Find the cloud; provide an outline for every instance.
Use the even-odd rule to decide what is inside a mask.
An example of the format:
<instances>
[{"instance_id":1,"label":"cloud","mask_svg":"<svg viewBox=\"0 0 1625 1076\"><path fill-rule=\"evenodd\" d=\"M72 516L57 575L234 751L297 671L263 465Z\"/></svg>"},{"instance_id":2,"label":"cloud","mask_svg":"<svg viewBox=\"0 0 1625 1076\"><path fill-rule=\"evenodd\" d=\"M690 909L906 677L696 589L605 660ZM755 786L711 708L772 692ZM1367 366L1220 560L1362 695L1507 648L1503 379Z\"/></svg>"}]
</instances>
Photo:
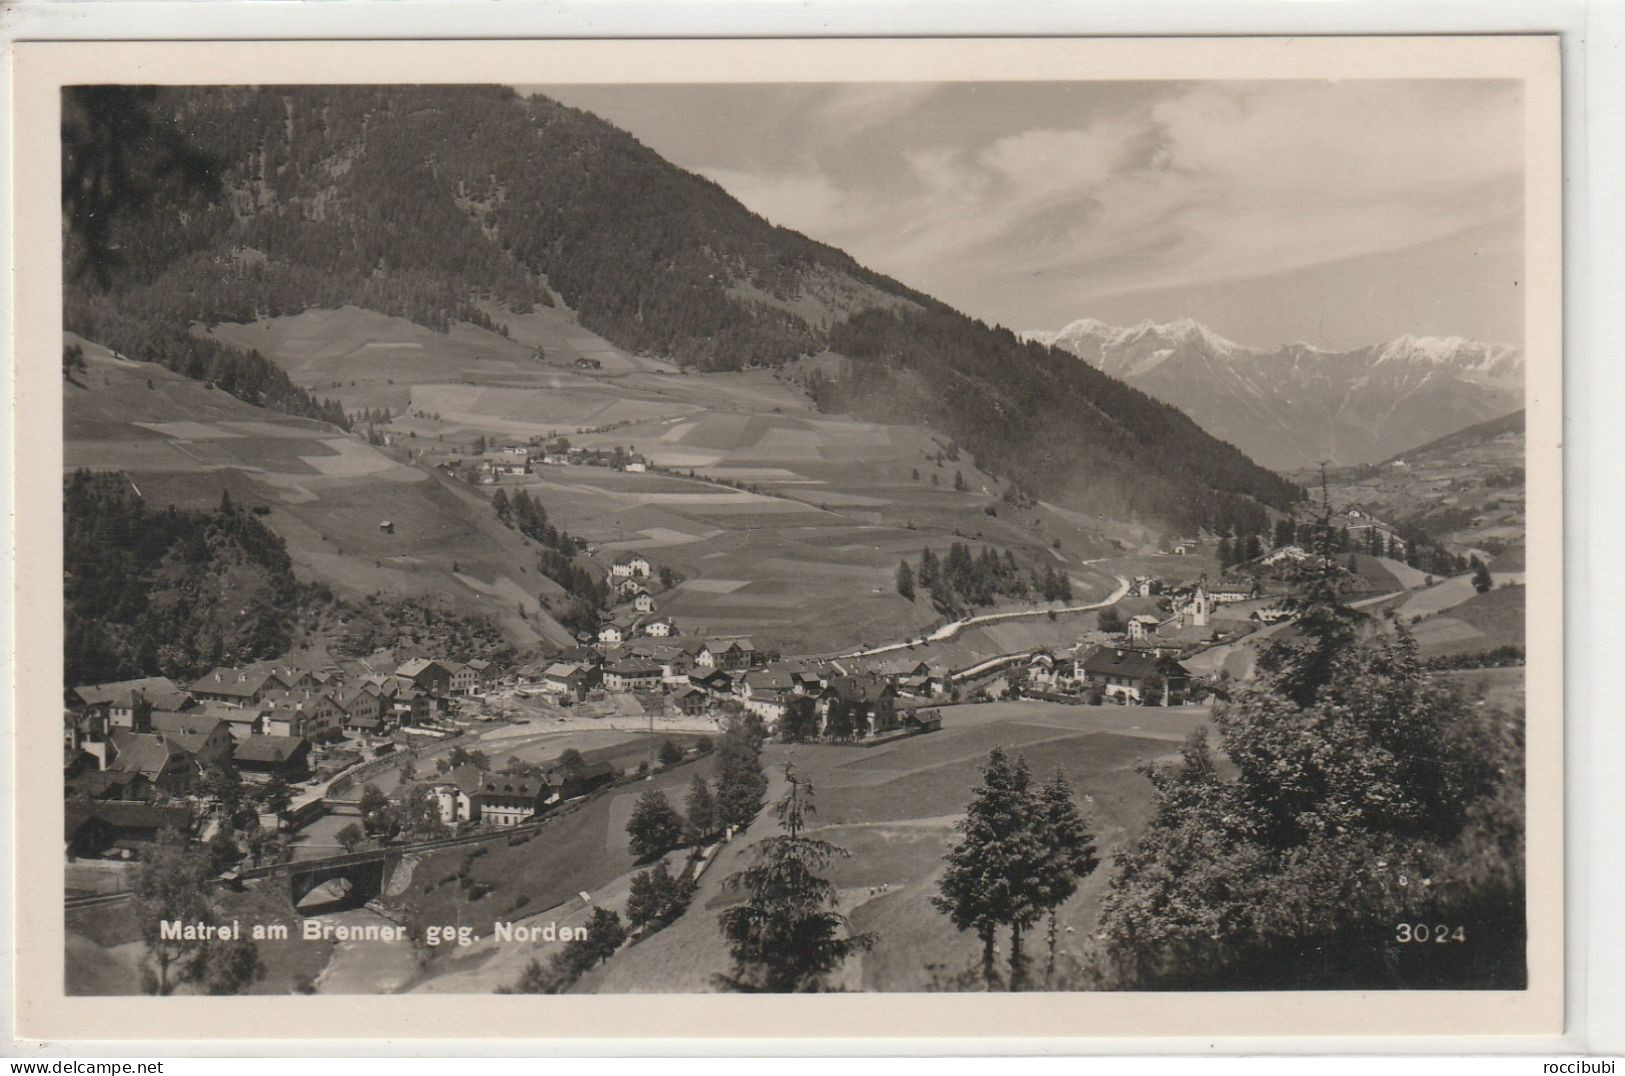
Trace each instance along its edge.
<instances>
[{"instance_id":1,"label":"cloud","mask_svg":"<svg viewBox=\"0 0 1625 1076\"><path fill-rule=\"evenodd\" d=\"M1173 88L1161 98L1071 122L1059 115L976 144L964 144L952 123L915 123L926 92L917 87L849 87L810 113L807 153L777 169L710 168L705 171L755 211L837 246L906 282L943 289L951 302L1035 276L1068 288L1077 299L1264 275L1422 244L1514 216L1521 210L1521 102L1516 83L1405 82L1211 83ZM955 272L956 265L975 265L975 274Z\"/></svg>"}]
</instances>

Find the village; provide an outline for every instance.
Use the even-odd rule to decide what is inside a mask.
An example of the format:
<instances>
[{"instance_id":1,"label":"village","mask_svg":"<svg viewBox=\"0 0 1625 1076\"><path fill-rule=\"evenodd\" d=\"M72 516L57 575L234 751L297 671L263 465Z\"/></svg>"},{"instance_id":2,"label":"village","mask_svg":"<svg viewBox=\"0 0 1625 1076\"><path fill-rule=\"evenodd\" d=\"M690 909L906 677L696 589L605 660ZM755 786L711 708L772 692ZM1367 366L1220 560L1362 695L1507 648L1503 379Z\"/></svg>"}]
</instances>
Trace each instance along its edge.
<instances>
[{"instance_id":1,"label":"village","mask_svg":"<svg viewBox=\"0 0 1625 1076\"><path fill-rule=\"evenodd\" d=\"M1195 673L1181 661L1291 619L1288 590L1265 591L1257 578L1175 583L1140 574L1080 632L1074 645L992 656L955 668L924 645L859 656L788 656L759 648L748 637L688 638L656 608L657 565L641 554L623 554L608 569L625 609L570 647L507 666L482 657L382 652L313 669L291 659L215 669L185 684L157 677L69 688L64 719L65 792L69 805L65 843L70 858L135 859L167 829L207 841L221 821L213 774L230 769L251 789L279 788L262 824L293 833L334 810L352 806L356 776L400 766L426 751L462 742L474 747L491 728L521 729L545 719L570 728L621 723L711 731L729 714L753 714L770 736L871 745L940 728L942 707L1025 697L1081 705L1181 706L1200 702L1213 691L1212 674ZM605 764L569 772L555 767L516 775L465 764L415 783L430 790L446 827L517 825L621 775ZM1260 568L1303 555L1290 545L1259 559ZM1166 553L1170 565L1200 550L1197 538ZM415 782L402 780L392 796L402 800Z\"/></svg>"}]
</instances>

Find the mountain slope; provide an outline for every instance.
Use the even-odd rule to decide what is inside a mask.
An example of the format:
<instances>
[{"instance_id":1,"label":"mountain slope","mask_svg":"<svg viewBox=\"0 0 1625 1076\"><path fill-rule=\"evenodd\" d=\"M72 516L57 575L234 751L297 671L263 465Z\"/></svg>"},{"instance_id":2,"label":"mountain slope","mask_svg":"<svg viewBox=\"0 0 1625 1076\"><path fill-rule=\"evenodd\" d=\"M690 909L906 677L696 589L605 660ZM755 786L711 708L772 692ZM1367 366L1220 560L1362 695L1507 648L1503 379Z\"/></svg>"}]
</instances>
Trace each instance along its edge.
<instances>
[{"instance_id":1,"label":"mountain slope","mask_svg":"<svg viewBox=\"0 0 1625 1076\"><path fill-rule=\"evenodd\" d=\"M156 121L212 159L218 186L210 190L163 182L110 229L123 262L112 267L110 292L80 284L68 292L69 327L122 352L165 361L193 322L243 321L348 303L407 318L441 332L464 320L501 331L503 317L561 303L587 328L632 353L657 355L703 371L774 365L826 350L837 337L891 390L887 405L970 445L982 463L1031 491L1101 513L1152 513L1177 524L1257 527L1267 504L1282 508L1300 495L1297 489L1196 428L1184 416L1046 349L1011 351L1014 342L836 251L753 215L713 182L676 168L626 134L583 112L497 88L165 89L152 98ZM901 351L878 310L956 342L952 377L933 377ZM873 404L846 393L831 404L853 411Z\"/></svg>"},{"instance_id":2,"label":"mountain slope","mask_svg":"<svg viewBox=\"0 0 1625 1076\"><path fill-rule=\"evenodd\" d=\"M1455 551L1474 550L1495 555L1495 567L1504 568L1522 558L1501 555L1522 546L1526 528L1524 411L1519 412L1476 424L1400 454L1380 466L1368 465L1333 473L1334 501L1361 506L1392 522L1417 526Z\"/></svg>"},{"instance_id":3,"label":"mountain slope","mask_svg":"<svg viewBox=\"0 0 1625 1076\"><path fill-rule=\"evenodd\" d=\"M1224 340L1192 320L1118 328L1084 318L1054 333L1032 333L1030 338L1065 349L1094 366L1184 410L1214 436L1232 442L1257 461L1282 471L1306 467L1326 458L1340 465L1379 462L1400 451L1476 422L1501 416L1522 405L1523 355L1515 349L1460 339L1404 336L1388 343L1342 352L1328 352L1300 343L1265 352Z\"/></svg>"},{"instance_id":4,"label":"mountain slope","mask_svg":"<svg viewBox=\"0 0 1625 1076\"><path fill-rule=\"evenodd\" d=\"M449 614L490 617L512 645L523 650L543 641L567 645L571 636L553 619L569 606L561 588L535 573L536 547L491 517L487 503L470 489L406 461L402 456L316 421L273 414L152 364L116 358L94 343L71 338L82 347L87 370L64 388L64 467L125 474L154 514L171 505L183 512L214 512L225 494L271 532L299 581L325 586L356 607L410 598L443 607ZM232 605L230 613L248 617L246 605Z\"/></svg>"},{"instance_id":5,"label":"mountain slope","mask_svg":"<svg viewBox=\"0 0 1625 1076\"><path fill-rule=\"evenodd\" d=\"M1421 463L1477 451L1498 442L1505 443L1510 449L1516 441L1512 454L1521 459L1526 419L1525 411L1521 409L1509 414L1464 428L1394 456L1388 462L1404 461L1413 467Z\"/></svg>"}]
</instances>

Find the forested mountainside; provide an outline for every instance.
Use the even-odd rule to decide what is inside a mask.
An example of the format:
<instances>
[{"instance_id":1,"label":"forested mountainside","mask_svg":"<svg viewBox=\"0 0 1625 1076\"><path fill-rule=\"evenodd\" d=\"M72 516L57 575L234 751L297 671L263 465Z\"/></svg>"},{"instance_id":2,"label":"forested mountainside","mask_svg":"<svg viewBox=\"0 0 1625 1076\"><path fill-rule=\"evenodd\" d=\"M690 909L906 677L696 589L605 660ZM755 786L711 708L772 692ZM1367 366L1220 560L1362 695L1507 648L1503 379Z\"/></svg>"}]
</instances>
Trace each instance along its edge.
<instances>
[{"instance_id":1,"label":"forested mountainside","mask_svg":"<svg viewBox=\"0 0 1625 1076\"><path fill-rule=\"evenodd\" d=\"M1285 479L1260 469L1232 445L1214 440L1182 412L1054 350L943 309L917 312L865 311L834 327L830 346L853 359L845 382L825 391L844 408L880 420L901 421L914 414L949 431L989 470L1095 511L1155 518L1226 521L1250 533L1268 528L1262 503L1286 505L1298 490Z\"/></svg>"},{"instance_id":2,"label":"forested mountainside","mask_svg":"<svg viewBox=\"0 0 1625 1076\"><path fill-rule=\"evenodd\" d=\"M69 265L89 265L68 290L68 328L124 352L222 382L223 364L248 385L242 397L306 415L325 411L251 354L197 356L191 324L236 321L353 303L443 331L459 319L501 329L501 313L563 302L583 325L622 347L709 371L778 364L840 344L862 384L889 386L883 398L845 390L830 397L830 407L935 424L973 449L979 460L1030 491L1105 513L1151 514L1182 524L1257 528L1263 505L1286 506L1299 490L1193 426L1185 416L1046 348L1025 346L798 233L771 226L710 181L677 168L621 131L584 112L498 87L300 87L151 90L121 169L154 179L125 200L104 231L69 227ZM67 175L94 178L99 166L97 125L80 106L112 91L91 91L70 106L64 134ZM926 355L915 332L949 347L947 354Z\"/></svg>"},{"instance_id":3,"label":"forested mountainside","mask_svg":"<svg viewBox=\"0 0 1625 1076\"><path fill-rule=\"evenodd\" d=\"M276 657L289 649L300 591L283 541L250 513L225 499L214 512L148 508L123 474L78 472L64 480L65 670L66 683L102 682L145 675L196 676L210 666Z\"/></svg>"}]
</instances>

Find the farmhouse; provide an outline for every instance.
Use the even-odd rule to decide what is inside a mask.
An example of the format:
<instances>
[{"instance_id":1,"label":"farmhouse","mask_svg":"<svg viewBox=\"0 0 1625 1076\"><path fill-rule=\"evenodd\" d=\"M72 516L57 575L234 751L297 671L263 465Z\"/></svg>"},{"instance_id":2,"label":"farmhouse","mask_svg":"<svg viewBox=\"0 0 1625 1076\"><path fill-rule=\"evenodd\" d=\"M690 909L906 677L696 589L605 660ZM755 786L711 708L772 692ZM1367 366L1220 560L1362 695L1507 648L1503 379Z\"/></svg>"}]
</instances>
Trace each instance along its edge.
<instances>
[{"instance_id":1,"label":"farmhouse","mask_svg":"<svg viewBox=\"0 0 1625 1076\"><path fill-rule=\"evenodd\" d=\"M69 701L86 712L94 711L106 719L110 728L137 728L138 713L143 715L151 709L178 711L193 705L192 697L166 677L145 678L72 688L68 693Z\"/></svg>"},{"instance_id":2,"label":"farmhouse","mask_svg":"<svg viewBox=\"0 0 1625 1076\"><path fill-rule=\"evenodd\" d=\"M267 735L251 737L238 745L235 752L235 765L246 778L268 778L274 774L280 774L285 780L296 781L304 779L308 772L309 742L301 737Z\"/></svg>"},{"instance_id":3,"label":"farmhouse","mask_svg":"<svg viewBox=\"0 0 1625 1076\"><path fill-rule=\"evenodd\" d=\"M168 742L161 735L116 729L111 734L111 759L107 768L113 772L140 776L159 792L174 796L182 795L189 790L198 770L196 763L184 748Z\"/></svg>"},{"instance_id":4,"label":"farmhouse","mask_svg":"<svg viewBox=\"0 0 1625 1076\"><path fill-rule=\"evenodd\" d=\"M475 659L467 662L467 667L474 673L477 690L482 693L487 692L496 686L502 678L502 668L493 662L483 659Z\"/></svg>"},{"instance_id":5,"label":"farmhouse","mask_svg":"<svg viewBox=\"0 0 1625 1076\"><path fill-rule=\"evenodd\" d=\"M617 771L607 762L598 762L572 767L557 766L547 772L542 806L549 806L582 796L614 780Z\"/></svg>"},{"instance_id":6,"label":"farmhouse","mask_svg":"<svg viewBox=\"0 0 1625 1076\"><path fill-rule=\"evenodd\" d=\"M555 662L544 671L541 686L543 691L574 701L582 701L597 681L597 671L573 663Z\"/></svg>"},{"instance_id":7,"label":"farmhouse","mask_svg":"<svg viewBox=\"0 0 1625 1076\"><path fill-rule=\"evenodd\" d=\"M436 696L446 694L450 690L452 673L447 664L431 658L414 658L400 665L396 671L396 675L411 681L419 689Z\"/></svg>"},{"instance_id":8,"label":"farmhouse","mask_svg":"<svg viewBox=\"0 0 1625 1076\"><path fill-rule=\"evenodd\" d=\"M630 657L606 666L603 671L603 680L606 690L617 693L658 691L662 684L662 669L658 664Z\"/></svg>"},{"instance_id":9,"label":"farmhouse","mask_svg":"<svg viewBox=\"0 0 1625 1076\"><path fill-rule=\"evenodd\" d=\"M528 452L523 450L499 450L486 454L482 461L482 469L493 475L523 475L530 472L530 462Z\"/></svg>"},{"instance_id":10,"label":"farmhouse","mask_svg":"<svg viewBox=\"0 0 1625 1076\"><path fill-rule=\"evenodd\" d=\"M480 681L477 671L462 662L446 662L445 664L450 674L449 681L449 693L455 695L466 695L476 693Z\"/></svg>"},{"instance_id":11,"label":"farmhouse","mask_svg":"<svg viewBox=\"0 0 1625 1076\"><path fill-rule=\"evenodd\" d=\"M646 591L635 596L633 601L633 605L636 612L644 614L654 613L655 609L655 602L652 596Z\"/></svg>"},{"instance_id":12,"label":"farmhouse","mask_svg":"<svg viewBox=\"0 0 1625 1076\"><path fill-rule=\"evenodd\" d=\"M705 642L696 657L696 666L729 670L745 669L759 663L761 655L749 638L722 641L714 640Z\"/></svg>"},{"instance_id":13,"label":"farmhouse","mask_svg":"<svg viewBox=\"0 0 1625 1076\"><path fill-rule=\"evenodd\" d=\"M189 688L192 695L200 701L215 702L239 706L248 706L259 702L271 691L287 689L291 686L282 680L272 668L251 666L242 668L216 668L192 683Z\"/></svg>"},{"instance_id":14,"label":"farmhouse","mask_svg":"<svg viewBox=\"0 0 1625 1076\"><path fill-rule=\"evenodd\" d=\"M185 713L154 711L150 719L152 732L167 742L186 752L204 770L227 764L232 757L235 741L226 722Z\"/></svg>"},{"instance_id":15,"label":"farmhouse","mask_svg":"<svg viewBox=\"0 0 1625 1076\"><path fill-rule=\"evenodd\" d=\"M481 820L482 789L485 775L474 765L467 764L453 768L447 776L451 779L435 785L432 790L441 820L445 825L455 825L460 822L476 822Z\"/></svg>"},{"instance_id":16,"label":"farmhouse","mask_svg":"<svg viewBox=\"0 0 1625 1076\"><path fill-rule=\"evenodd\" d=\"M597 635L598 642L608 645L618 645L624 640L624 632L621 625L611 622L600 626Z\"/></svg>"},{"instance_id":17,"label":"farmhouse","mask_svg":"<svg viewBox=\"0 0 1625 1076\"><path fill-rule=\"evenodd\" d=\"M733 696L733 678L724 670L696 668L689 676L689 681L692 686L707 693L711 697L721 699Z\"/></svg>"},{"instance_id":18,"label":"farmhouse","mask_svg":"<svg viewBox=\"0 0 1625 1076\"><path fill-rule=\"evenodd\" d=\"M1159 705L1173 705L1182 702L1189 688L1190 672L1172 658L1141 650L1116 647L1095 647L1084 659L1081 666L1088 684L1101 686L1107 697L1120 702L1143 702L1148 691L1155 690L1160 696L1153 701Z\"/></svg>"},{"instance_id":19,"label":"farmhouse","mask_svg":"<svg viewBox=\"0 0 1625 1076\"><path fill-rule=\"evenodd\" d=\"M481 821L498 826L513 826L528 820L537 812L543 798L544 784L532 778L505 774L484 774L478 783L479 813Z\"/></svg>"},{"instance_id":20,"label":"farmhouse","mask_svg":"<svg viewBox=\"0 0 1625 1076\"><path fill-rule=\"evenodd\" d=\"M1147 614L1140 614L1130 618L1126 625L1128 639L1132 642L1144 642L1149 636L1155 632L1160 622L1157 617Z\"/></svg>"},{"instance_id":21,"label":"farmhouse","mask_svg":"<svg viewBox=\"0 0 1625 1076\"><path fill-rule=\"evenodd\" d=\"M265 733L265 712L261 706L239 706L214 702L209 702L185 713L195 713L201 717L212 718L225 722L234 740L239 741L252 735Z\"/></svg>"},{"instance_id":22,"label":"farmhouse","mask_svg":"<svg viewBox=\"0 0 1625 1076\"><path fill-rule=\"evenodd\" d=\"M666 638L677 634L677 628L675 622L669 617L657 617L643 623L643 630L647 636L657 638Z\"/></svg>"},{"instance_id":23,"label":"farmhouse","mask_svg":"<svg viewBox=\"0 0 1625 1076\"><path fill-rule=\"evenodd\" d=\"M267 731L274 736L302 737L314 740L336 738L341 735L344 713L331 695L324 691L307 691L276 692L270 695L263 701Z\"/></svg>"},{"instance_id":24,"label":"farmhouse","mask_svg":"<svg viewBox=\"0 0 1625 1076\"><path fill-rule=\"evenodd\" d=\"M155 842L164 830L173 830L189 837L192 826L191 810L184 806L163 806L139 802L70 802L64 808L64 825L67 850L70 855L99 855L113 848L138 849Z\"/></svg>"},{"instance_id":25,"label":"farmhouse","mask_svg":"<svg viewBox=\"0 0 1625 1076\"><path fill-rule=\"evenodd\" d=\"M770 728L776 725L783 716L791 699L801 694L800 685L786 669L767 669L747 671L736 680L734 690L748 711L760 715Z\"/></svg>"},{"instance_id":26,"label":"farmhouse","mask_svg":"<svg viewBox=\"0 0 1625 1076\"><path fill-rule=\"evenodd\" d=\"M653 574L653 566L649 560L640 554L633 553L622 555L616 558L611 567L611 576L621 579L634 578L647 579Z\"/></svg>"},{"instance_id":27,"label":"farmhouse","mask_svg":"<svg viewBox=\"0 0 1625 1076\"><path fill-rule=\"evenodd\" d=\"M699 716L703 714L709 701L710 696L704 691L697 687L689 687L676 694L673 698L673 705L678 712L686 716Z\"/></svg>"},{"instance_id":28,"label":"farmhouse","mask_svg":"<svg viewBox=\"0 0 1625 1076\"><path fill-rule=\"evenodd\" d=\"M381 727L387 704L382 694L373 684L362 683L340 694L338 705L344 715L343 724L345 728L370 733L376 732Z\"/></svg>"},{"instance_id":29,"label":"farmhouse","mask_svg":"<svg viewBox=\"0 0 1625 1076\"><path fill-rule=\"evenodd\" d=\"M832 680L819 699L818 706L824 728L828 729L830 713L837 707L844 707L859 735L887 731L897 726L896 709L897 690L894 684L880 677L868 676L864 677L838 677Z\"/></svg>"},{"instance_id":30,"label":"farmhouse","mask_svg":"<svg viewBox=\"0 0 1625 1076\"><path fill-rule=\"evenodd\" d=\"M69 776L65 782L65 793L69 798L78 797L94 800L113 801L121 800L138 801L150 801L153 797L153 789L150 782L140 773L129 774L112 771L89 770Z\"/></svg>"}]
</instances>

